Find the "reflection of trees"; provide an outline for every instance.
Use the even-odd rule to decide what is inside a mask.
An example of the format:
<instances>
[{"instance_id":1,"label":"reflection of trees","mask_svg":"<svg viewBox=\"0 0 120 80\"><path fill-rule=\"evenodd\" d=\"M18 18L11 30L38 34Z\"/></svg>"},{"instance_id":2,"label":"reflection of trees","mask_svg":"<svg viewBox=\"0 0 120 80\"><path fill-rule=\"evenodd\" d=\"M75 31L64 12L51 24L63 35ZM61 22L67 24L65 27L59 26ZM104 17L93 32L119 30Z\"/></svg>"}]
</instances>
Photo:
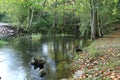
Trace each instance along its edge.
<instances>
[{"instance_id":1,"label":"reflection of trees","mask_svg":"<svg viewBox=\"0 0 120 80\"><path fill-rule=\"evenodd\" d=\"M56 62L56 64L63 61L69 61L69 60L68 57L69 59L69 54L73 53L71 52L73 49L73 43L71 39L71 41L66 39L64 38L66 37L53 37L53 49L54 47L53 52L55 54L54 58Z\"/></svg>"},{"instance_id":2,"label":"reflection of trees","mask_svg":"<svg viewBox=\"0 0 120 80\"><path fill-rule=\"evenodd\" d=\"M57 55L58 51L58 41L56 40L54 34L53 36L53 50L55 51L53 51L55 55L55 62L57 65L58 61L58 55L57 57L58 53Z\"/></svg>"},{"instance_id":3,"label":"reflection of trees","mask_svg":"<svg viewBox=\"0 0 120 80\"><path fill-rule=\"evenodd\" d=\"M56 78L59 79L63 78L67 78L71 76L71 72L70 69L69 64L65 62L62 62L58 64L56 72Z\"/></svg>"},{"instance_id":4,"label":"reflection of trees","mask_svg":"<svg viewBox=\"0 0 120 80\"><path fill-rule=\"evenodd\" d=\"M84 45L85 41L83 39L82 41L78 38L74 38L71 40L67 40L65 36L65 38L63 37L55 37L54 35L53 39L53 43L54 51L53 49L55 62L57 67L56 68L56 73L55 74L57 79L64 78L68 78L66 77L71 76L71 72L69 66L69 61L71 57L73 54L72 55L73 51L73 47L74 49L76 45L77 46L80 48L82 48Z\"/></svg>"},{"instance_id":5,"label":"reflection of trees","mask_svg":"<svg viewBox=\"0 0 120 80\"><path fill-rule=\"evenodd\" d=\"M70 76L69 60L69 54L70 56L72 52L70 52L73 48L74 47L73 44L74 41L72 37L57 37L53 36L51 41L50 37L46 38L42 38L41 41L33 41L31 36L26 36L28 37L20 37L16 38L11 41L11 46L16 50L22 52L22 54L16 54L18 55L22 55L21 58L22 61L23 59L23 66L27 67L31 57L31 54L26 54L26 51L30 51L30 53L34 53L35 51L36 55L38 51L39 52L38 55L41 53L44 53L41 55L45 56L43 55L47 55L46 59L50 59L51 61L46 64L46 69L48 74L51 74L52 72L52 75L47 76L47 78L50 77L48 78L52 77L52 78L54 77L53 74L56 76L58 77L56 78L65 78L69 76ZM46 48L48 49L47 54L43 54L45 53L41 51L44 49L42 49L44 44L49 47ZM53 66L55 68L53 72L52 70ZM55 64L52 64L52 62L54 62L55 60ZM56 71L55 75L54 72L54 71ZM62 74L65 73L65 75Z\"/></svg>"},{"instance_id":6,"label":"reflection of trees","mask_svg":"<svg viewBox=\"0 0 120 80\"><path fill-rule=\"evenodd\" d=\"M70 50L67 48L70 48L70 43L68 46L67 42L68 41L63 38L65 37L60 37L60 39L53 37L53 43L54 51L53 51L55 55L55 57L54 55L56 66L57 64L56 74L57 78L56 76L57 80L59 78L68 78L66 77L70 76L71 72L70 74L70 70L67 63L68 63L68 59L67 50ZM62 74L65 73L64 75Z\"/></svg>"},{"instance_id":7,"label":"reflection of trees","mask_svg":"<svg viewBox=\"0 0 120 80\"><path fill-rule=\"evenodd\" d=\"M87 36L84 37L84 38L79 38L79 37L74 36L74 52L76 47L82 49L84 47L87 46L87 40L88 39ZM86 35L86 34L85 34Z\"/></svg>"},{"instance_id":8,"label":"reflection of trees","mask_svg":"<svg viewBox=\"0 0 120 80\"><path fill-rule=\"evenodd\" d=\"M31 53L30 52L32 53L32 51L37 51L39 47L38 48L39 44L39 41L34 41L32 40L32 36L30 35L27 36L14 38L15 39L11 40L10 44L11 43L10 45L16 50L26 53L26 52L29 53L27 52Z\"/></svg>"},{"instance_id":9,"label":"reflection of trees","mask_svg":"<svg viewBox=\"0 0 120 80\"><path fill-rule=\"evenodd\" d=\"M54 38L56 37L53 37L53 44L55 57L55 63L57 64L63 60L64 60L64 41L61 41L63 40L56 38L58 37Z\"/></svg>"},{"instance_id":10,"label":"reflection of trees","mask_svg":"<svg viewBox=\"0 0 120 80\"><path fill-rule=\"evenodd\" d=\"M28 49L31 53L33 49L32 41L32 37L33 36L29 35L28 34L27 39L29 46L28 48L30 49Z\"/></svg>"},{"instance_id":11,"label":"reflection of trees","mask_svg":"<svg viewBox=\"0 0 120 80\"><path fill-rule=\"evenodd\" d=\"M33 55L35 54L31 54L34 52L32 51L37 52L39 47L38 48L39 44L39 40L38 42L33 42L32 39L31 35L28 36L21 36L23 37L19 36L17 37L12 39L10 42L10 46L17 51L17 52L16 56L20 57L20 60L22 60L24 68L25 67L27 67L29 62L30 62L30 60L32 56Z\"/></svg>"},{"instance_id":12,"label":"reflection of trees","mask_svg":"<svg viewBox=\"0 0 120 80\"><path fill-rule=\"evenodd\" d=\"M12 47L13 48L16 50L24 52L28 51L30 49L30 45L31 46L28 38L20 37L16 37L18 38L14 38L10 43L10 44Z\"/></svg>"}]
</instances>

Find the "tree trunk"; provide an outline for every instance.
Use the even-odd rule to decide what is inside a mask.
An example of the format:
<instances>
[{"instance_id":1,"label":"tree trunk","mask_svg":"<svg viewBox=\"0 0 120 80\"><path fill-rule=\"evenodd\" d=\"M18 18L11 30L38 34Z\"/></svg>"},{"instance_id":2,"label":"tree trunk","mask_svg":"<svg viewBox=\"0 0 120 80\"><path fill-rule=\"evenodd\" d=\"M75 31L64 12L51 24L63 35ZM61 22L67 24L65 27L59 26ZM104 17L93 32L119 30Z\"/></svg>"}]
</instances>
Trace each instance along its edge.
<instances>
[{"instance_id":1,"label":"tree trunk","mask_svg":"<svg viewBox=\"0 0 120 80\"><path fill-rule=\"evenodd\" d=\"M34 9L32 9L30 21L29 28L29 30L32 25L34 12Z\"/></svg>"},{"instance_id":2,"label":"tree trunk","mask_svg":"<svg viewBox=\"0 0 120 80\"><path fill-rule=\"evenodd\" d=\"M64 29L65 27L65 21L66 17L65 13L65 9L63 7L63 16L62 20L63 18L62 22L63 20L62 25L63 23L62 28L62 33L65 33ZM63 6L65 7L66 6L65 3L66 3L65 0L63 0Z\"/></svg>"},{"instance_id":3,"label":"tree trunk","mask_svg":"<svg viewBox=\"0 0 120 80\"><path fill-rule=\"evenodd\" d=\"M101 17L99 9L101 8L99 7L103 5L102 4L100 0L98 0L98 5L97 3L98 11L98 16L97 14L98 18L98 22L97 35L100 37L104 36L103 35L103 28L101 20Z\"/></svg>"},{"instance_id":4,"label":"tree trunk","mask_svg":"<svg viewBox=\"0 0 120 80\"><path fill-rule=\"evenodd\" d=\"M55 9L54 13L53 24L53 30L57 25L57 11ZM57 8L57 4L55 4L54 8ZM57 3L57 0L54 1Z\"/></svg>"},{"instance_id":5,"label":"tree trunk","mask_svg":"<svg viewBox=\"0 0 120 80\"><path fill-rule=\"evenodd\" d=\"M96 34L97 26L97 11L94 11L94 9L92 14L93 16L92 20L91 33L91 40L95 40L97 38Z\"/></svg>"},{"instance_id":6,"label":"tree trunk","mask_svg":"<svg viewBox=\"0 0 120 80\"><path fill-rule=\"evenodd\" d=\"M95 8L95 2L92 4L91 0L90 0L91 12L91 22L90 20L91 26L91 40L95 40L97 37L96 33L97 35L97 10L95 10L94 6Z\"/></svg>"},{"instance_id":7,"label":"tree trunk","mask_svg":"<svg viewBox=\"0 0 120 80\"><path fill-rule=\"evenodd\" d=\"M29 30L29 27L30 23L29 25L30 19L30 7L28 5L28 13L27 24L27 30Z\"/></svg>"},{"instance_id":8,"label":"tree trunk","mask_svg":"<svg viewBox=\"0 0 120 80\"><path fill-rule=\"evenodd\" d=\"M27 26L27 30L29 31L31 26L32 26L33 19L34 13L34 9L31 9L31 14L30 11L30 7L28 7L28 13Z\"/></svg>"}]
</instances>

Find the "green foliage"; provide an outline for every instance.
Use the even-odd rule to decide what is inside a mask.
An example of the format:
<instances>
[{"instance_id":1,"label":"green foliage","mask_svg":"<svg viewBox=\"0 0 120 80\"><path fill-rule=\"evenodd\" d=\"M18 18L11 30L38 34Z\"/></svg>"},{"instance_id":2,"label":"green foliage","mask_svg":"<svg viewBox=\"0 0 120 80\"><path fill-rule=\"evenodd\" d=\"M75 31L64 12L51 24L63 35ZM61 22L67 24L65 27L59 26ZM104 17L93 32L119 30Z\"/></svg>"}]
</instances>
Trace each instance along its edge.
<instances>
[{"instance_id":1,"label":"green foliage","mask_svg":"<svg viewBox=\"0 0 120 80\"><path fill-rule=\"evenodd\" d=\"M81 31L81 36L85 38L89 38L90 36L90 29L91 31L90 26L89 24L85 22L81 22L80 33Z\"/></svg>"},{"instance_id":2,"label":"green foliage","mask_svg":"<svg viewBox=\"0 0 120 80\"><path fill-rule=\"evenodd\" d=\"M5 18L5 13L1 12L3 13L0 13L0 20L2 23L4 16Z\"/></svg>"},{"instance_id":3,"label":"green foliage","mask_svg":"<svg viewBox=\"0 0 120 80\"><path fill-rule=\"evenodd\" d=\"M63 0L0 0L0 15L1 19L0 21L15 23L21 27L27 29L27 25L29 24L30 26L30 30L33 32L49 33L51 32L59 34L61 33L70 34L75 34L76 30L77 32L76 27L77 27L79 31L77 34L79 34L82 36L86 36L84 35L90 36L90 17L91 17L90 13L91 9L89 0L65 0L67 1ZM95 3L98 5L92 7L93 10L93 8L98 11L98 15L100 15L101 23L104 29L109 29L108 24L113 23L111 22L116 22L120 20L120 16L119 12L120 12L119 8L120 8L119 0L105 0L99 1L99 0ZM57 26L53 27L54 20L56 25ZM96 0L92 0L93 2ZM28 12L29 9L29 14ZM33 13L31 12L34 11ZM55 18L56 16L56 20Z\"/></svg>"},{"instance_id":4,"label":"green foliage","mask_svg":"<svg viewBox=\"0 0 120 80\"><path fill-rule=\"evenodd\" d=\"M1 47L5 45L9 43L3 40L0 40L0 47Z\"/></svg>"},{"instance_id":5,"label":"green foliage","mask_svg":"<svg viewBox=\"0 0 120 80\"><path fill-rule=\"evenodd\" d=\"M37 41L41 39L41 34L32 34L32 40L33 42Z\"/></svg>"}]
</instances>

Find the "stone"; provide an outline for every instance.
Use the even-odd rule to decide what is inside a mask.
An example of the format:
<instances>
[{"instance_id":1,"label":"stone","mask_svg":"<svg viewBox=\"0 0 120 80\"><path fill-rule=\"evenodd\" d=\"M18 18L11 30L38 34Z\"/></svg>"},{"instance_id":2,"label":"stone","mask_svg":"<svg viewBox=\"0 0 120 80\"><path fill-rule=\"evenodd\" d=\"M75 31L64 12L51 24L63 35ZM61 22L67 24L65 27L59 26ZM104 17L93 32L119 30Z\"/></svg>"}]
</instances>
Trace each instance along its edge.
<instances>
[{"instance_id":1,"label":"stone","mask_svg":"<svg viewBox=\"0 0 120 80\"><path fill-rule=\"evenodd\" d=\"M31 65L34 65L34 69L40 68L41 69L45 68L44 67L45 62L46 62L44 58L38 59L34 58L34 61L31 62Z\"/></svg>"},{"instance_id":2,"label":"stone","mask_svg":"<svg viewBox=\"0 0 120 80\"><path fill-rule=\"evenodd\" d=\"M46 74L46 73L45 69L40 69L40 77L44 77Z\"/></svg>"},{"instance_id":3,"label":"stone","mask_svg":"<svg viewBox=\"0 0 120 80\"><path fill-rule=\"evenodd\" d=\"M83 75L85 73L83 71L79 70L77 70L73 76L74 80L75 79Z\"/></svg>"}]
</instances>

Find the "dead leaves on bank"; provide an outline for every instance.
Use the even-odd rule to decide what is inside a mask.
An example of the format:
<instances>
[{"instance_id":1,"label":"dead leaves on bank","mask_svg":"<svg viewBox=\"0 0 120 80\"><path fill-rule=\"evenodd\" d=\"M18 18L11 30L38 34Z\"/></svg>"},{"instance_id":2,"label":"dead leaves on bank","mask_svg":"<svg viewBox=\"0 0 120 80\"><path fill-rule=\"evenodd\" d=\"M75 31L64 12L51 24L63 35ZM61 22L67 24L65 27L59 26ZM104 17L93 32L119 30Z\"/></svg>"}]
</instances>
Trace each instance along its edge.
<instances>
[{"instance_id":1,"label":"dead leaves on bank","mask_svg":"<svg viewBox=\"0 0 120 80\"><path fill-rule=\"evenodd\" d=\"M76 79L74 80L82 80L80 79L87 80L120 80L120 30L117 31L112 34L108 34L110 35L104 36L104 37L97 40L96 40L94 45L92 48L94 49L94 47L99 50L100 55L92 57L90 57L89 52L83 52L78 55L80 57L72 63L72 66L75 65L77 65L77 66L73 68L74 67L72 67L73 71L73 73L77 70L85 71L84 72L84 74L83 74Z\"/></svg>"},{"instance_id":2,"label":"dead leaves on bank","mask_svg":"<svg viewBox=\"0 0 120 80\"><path fill-rule=\"evenodd\" d=\"M90 58L88 54L89 53L84 52L78 55L81 57L77 60L78 68L77 66L77 70L80 70L85 72L85 73L78 77L80 78L76 79L76 80L90 78L90 79L99 78L103 80L109 79L114 80L120 80L120 53L115 53L118 52L118 51L112 48L109 48L103 51L104 54L96 57L96 58L94 57Z\"/></svg>"},{"instance_id":3,"label":"dead leaves on bank","mask_svg":"<svg viewBox=\"0 0 120 80\"><path fill-rule=\"evenodd\" d=\"M82 71L85 71L85 73L78 78L78 80L81 79L90 78L94 79L92 78L98 77L102 78L104 80L107 78L113 80L120 80L120 66L119 63L120 65L120 63L119 61L117 65L119 65L119 66L114 67L111 67L115 65L113 64L111 64L111 60L108 60L112 58L107 58L107 56L101 56L99 57L95 59L96 58L92 59L85 60L81 59L83 60L78 59L80 60L78 61L82 63L80 64L78 69Z\"/></svg>"}]
</instances>

